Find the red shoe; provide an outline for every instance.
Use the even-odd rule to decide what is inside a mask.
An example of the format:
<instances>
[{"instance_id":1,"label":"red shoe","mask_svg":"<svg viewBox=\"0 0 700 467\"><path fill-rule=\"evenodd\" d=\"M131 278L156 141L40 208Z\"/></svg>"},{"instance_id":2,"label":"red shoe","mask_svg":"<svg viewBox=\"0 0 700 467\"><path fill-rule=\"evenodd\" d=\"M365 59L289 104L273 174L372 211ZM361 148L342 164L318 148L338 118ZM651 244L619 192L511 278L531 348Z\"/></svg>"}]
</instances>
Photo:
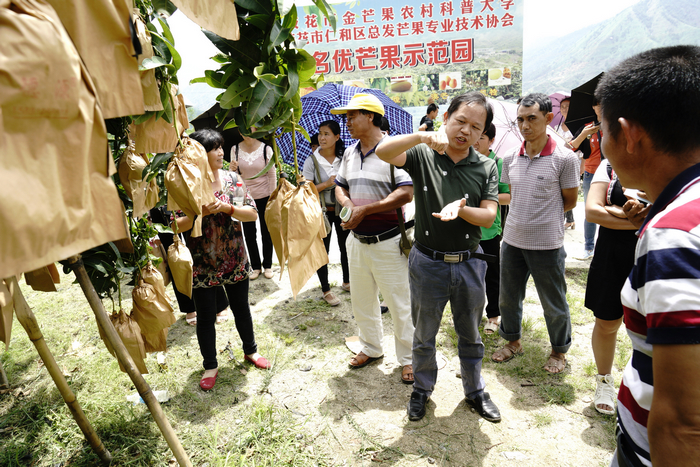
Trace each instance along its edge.
<instances>
[{"instance_id":1,"label":"red shoe","mask_svg":"<svg viewBox=\"0 0 700 467\"><path fill-rule=\"evenodd\" d=\"M214 386L215 385L218 374L218 369L216 373L213 377L202 378L199 383L201 388L206 391L207 391L211 390Z\"/></svg>"},{"instance_id":2,"label":"red shoe","mask_svg":"<svg viewBox=\"0 0 700 467\"><path fill-rule=\"evenodd\" d=\"M245 360L254 364L257 368L262 369L269 369L272 367L271 366L268 360L262 356L254 360L247 355L245 355L244 358Z\"/></svg>"}]
</instances>

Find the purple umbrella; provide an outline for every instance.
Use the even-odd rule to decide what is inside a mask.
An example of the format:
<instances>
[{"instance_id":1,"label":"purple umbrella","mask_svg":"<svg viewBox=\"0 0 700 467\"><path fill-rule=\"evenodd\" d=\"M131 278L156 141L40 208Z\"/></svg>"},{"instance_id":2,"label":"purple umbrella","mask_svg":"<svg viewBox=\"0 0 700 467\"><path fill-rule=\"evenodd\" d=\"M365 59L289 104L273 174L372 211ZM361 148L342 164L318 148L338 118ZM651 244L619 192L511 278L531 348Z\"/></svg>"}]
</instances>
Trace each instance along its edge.
<instances>
[{"instance_id":1,"label":"purple umbrella","mask_svg":"<svg viewBox=\"0 0 700 467\"><path fill-rule=\"evenodd\" d=\"M411 114L402 108L379 90L328 83L319 89L302 97L302 116L298 123L311 135L317 133L319 124L326 120L336 120L341 126L341 138L347 147L353 144L356 140L352 139L346 125L344 115L334 115L330 113L330 109L346 105L353 96L358 93L371 93L378 97L385 109L385 116L388 120L391 128L389 135L406 134L413 132L413 124ZM293 164L293 149L291 133L286 133L276 141L285 163ZM311 152L310 143L298 132L296 136L297 148L297 158L300 168Z\"/></svg>"},{"instance_id":2,"label":"purple umbrella","mask_svg":"<svg viewBox=\"0 0 700 467\"><path fill-rule=\"evenodd\" d=\"M553 120L548 124L557 131L561 126L564 121L564 116L561 114L560 107L561 102L566 99L570 99L570 94L564 91L560 91L549 95L552 103L552 111L554 116Z\"/></svg>"}]
</instances>

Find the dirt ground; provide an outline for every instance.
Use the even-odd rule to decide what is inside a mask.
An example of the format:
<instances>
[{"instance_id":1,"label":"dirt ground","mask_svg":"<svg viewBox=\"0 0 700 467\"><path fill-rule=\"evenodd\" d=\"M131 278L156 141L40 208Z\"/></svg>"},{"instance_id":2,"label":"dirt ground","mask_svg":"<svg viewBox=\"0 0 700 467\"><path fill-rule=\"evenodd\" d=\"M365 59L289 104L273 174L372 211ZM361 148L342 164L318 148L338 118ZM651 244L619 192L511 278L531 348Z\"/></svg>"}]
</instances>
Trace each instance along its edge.
<instances>
[{"instance_id":1,"label":"dirt ground","mask_svg":"<svg viewBox=\"0 0 700 467\"><path fill-rule=\"evenodd\" d=\"M574 326L574 340L566 376L545 377L544 382L527 376L527 369L523 369L523 377L509 375L505 365L523 365L516 360L500 365L485 357L483 371L488 391L500 409L503 418L500 424L488 423L465 406L456 351L449 338L449 331L438 336L438 349L446 364L439 372L438 381L425 418L417 423L407 420L406 409L412 386L400 383L400 368L395 358L390 314L383 315L385 357L360 370L349 369L347 363L353 354L344 344L344 339L357 334L349 294L340 290L341 276L339 265L331 265L330 279L334 291L341 299L341 306L330 308L322 302L318 279L314 276L294 301L291 297L288 278L269 280L261 278L251 283L251 301L255 320L262 323L279 337L303 342L301 351L288 360L281 356L266 396L277 405L285 408L306 421L311 433L321 433L327 428L331 435L316 438L317 448L331 455L334 465L385 465L408 466L437 465L464 466L606 466L614 449L611 433L614 428L614 418L597 414L591 405L594 381L585 371L591 365L590 336L593 321ZM544 323L536 293L531 281L524 313L542 335ZM565 404L549 403L539 385L550 385L571 395L571 401ZM539 372L549 352L546 339L527 348L537 362ZM570 300L581 304L585 285L569 282ZM485 337L487 358L503 342L499 336Z\"/></svg>"}]
</instances>

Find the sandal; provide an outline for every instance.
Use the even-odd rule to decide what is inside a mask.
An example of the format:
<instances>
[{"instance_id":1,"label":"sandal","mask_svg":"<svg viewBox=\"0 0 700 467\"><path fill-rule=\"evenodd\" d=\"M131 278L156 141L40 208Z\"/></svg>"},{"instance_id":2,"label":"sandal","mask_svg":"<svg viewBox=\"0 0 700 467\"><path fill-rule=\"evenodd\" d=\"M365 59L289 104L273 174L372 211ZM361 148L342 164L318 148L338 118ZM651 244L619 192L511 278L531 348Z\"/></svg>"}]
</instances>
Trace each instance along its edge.
<instances>
[{"instance_id":1,"label":"sandal","mask_svg":"<svg viewBox=\"0 0 700 467\"><path fill-rule=\"evenodd\" d=\"M328 291L323 294L323 299L331 306L338 306L341 302L339 298L334 294L330 291Z\"/></svg>"},{"instance_id":2,"label":"sandal","mask_svg":"<svg viewBox=\"0 0 700 467\"><path fill-rule=\"evenodd\" d=\"M197 324L197 319L196 312L194 312L195 317L189 318L186 317L186 323L191 326L196 326ZM188 314L190 314L189 312Z\"/></svg>"},{"instance_id":3,"label":"sandal","mask_svg":"<svg viewBox=\"0 0 700 467\"><path fill-rule=\"evenodd\" d=\"M494 334L498 329L499 325L498 322L495 322L488 320L486 324L484 326L484 333L488 335Z\"/></svg>"},{"instance_id":4,"label":"sandal","mask_svg":"<svg viewBox=\"0 0 700 467\"><path fill-rule=\"evenodd\" d=\"M249 276L249 280L256 280L259 276L261 272L261 270L257 269L251 272Z\"/></svg>"},{"instance_id":5,"label":"sandal","mask_svg":"<svg viewBox=\"0 0 700 467\"><path fill-rule=\"evenodd\" d=\"M350 292L350 283L342 283L341 288L343 290L347 292Z\"/></svg>"},{"instance_id":6,"label":"sandal","mask_svg":"<svg viewBox=\"0 0 700 467\"><path fill-rule=\"evenodd\" d=\"M227 308L216 314L216 324L220 324L227 321L229 318L227 311L230 311L230 307L227 307Z\"/></svg>"},{"instance_id":7,"label":"sandal","mask_svg":"<svg viewBox=\"0 0 700 467\"><path fill-rule=\"evenodd\" d=\"M563 372L566 366L566 358L564 354L556 354L552 353L544 367L543 366L544 370L552 374L558 374Z\"/></svg>"},{"instance_id":8,"label":"sandal","mask_svg":"<svg viewBox=\"0 0 700 467\"><path fill-rule=\"evenodd\" d=\"M600 413L607 415L611 415L615 414L615 410L616 392L614 384L614 380L611 374L605 375L596 375L597 384L594 399L594 405L596 410ZM605 409L600 406L607 406L613 409Z\"/></svg>"},{"instance_id":9,"label":"sandal","mask_svg":"<svg viewBox=\"0 0 700 467\"><path fill-rule=\"evenodd\" d=\"M495 352L492 356L492 360L498 363L506 362L510 360L516 356L523 355L524 351L522 347L523 346L517 347L509 343L501 349ZM495 357L501 357L499 359Z\"/></svg>"},{"instance_id":10,"label":"sandal","mask_svg":"<svg viewBox=\"0 0 700 467\"><path fill-rule=\"evenodd\" d=\"M349 363L349 366L354 369L362 368L372 362L383 358L383 355L378 357L370 357L365 354L361 351L354 357L353 357Z\"/></svg>"},{"instance_id":11,"label":"sandal","mask_svg":"<svg viewBox=\"0 0 700 467\"><path fill-rule=\"evenodd\" d=\"M414 382L413 369L411 364L403 366L402 371L401 379L404 384L413 384Z\"/></svg>"}]
</instances>

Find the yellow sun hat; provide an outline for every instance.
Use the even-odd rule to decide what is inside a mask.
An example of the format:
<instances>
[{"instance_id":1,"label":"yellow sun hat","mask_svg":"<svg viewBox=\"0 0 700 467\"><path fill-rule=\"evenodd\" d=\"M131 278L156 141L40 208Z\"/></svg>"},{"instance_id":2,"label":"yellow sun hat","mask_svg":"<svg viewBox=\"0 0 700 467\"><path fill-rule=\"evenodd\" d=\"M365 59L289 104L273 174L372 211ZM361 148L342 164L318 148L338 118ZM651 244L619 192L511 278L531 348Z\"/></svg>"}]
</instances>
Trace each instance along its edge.
<instances>
[{"instance_id":1,"label":"yellow sun hat","mask_svg":"<svg viewBox=\"0 0 700 467\"><path fill-rule=\"evenodd\" d=\"M380 100L373 94L361 93L356 93L351 99L345 107L338 107L330 110L331 114L344 114L351 110L364 110L376 113L384 116L385 112L384 107Z\"/></svg>"}]
</instances>

